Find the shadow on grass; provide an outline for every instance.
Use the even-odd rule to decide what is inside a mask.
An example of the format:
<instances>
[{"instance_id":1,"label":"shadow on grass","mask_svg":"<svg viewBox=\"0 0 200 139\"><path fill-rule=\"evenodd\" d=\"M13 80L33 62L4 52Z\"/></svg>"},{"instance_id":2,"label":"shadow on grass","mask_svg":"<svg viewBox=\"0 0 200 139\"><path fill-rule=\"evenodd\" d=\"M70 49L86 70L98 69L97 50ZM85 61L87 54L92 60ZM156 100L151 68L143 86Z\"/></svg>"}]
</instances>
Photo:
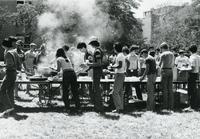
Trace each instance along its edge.
<instances>
[{"instance_id":1,"label":"shadow on grass","mask_svg":"<svg viewBox=\"0 0 200 139\"><path fill-rule=\"evenodd\" d=\"M33 99L24 99L20 97L18 97L14 98L19 102L32 102Z\"/></svg>"},{"instance_id":2,"label":"shadow on grass","mask_svg":"<svg viewBox=\"0 0 200 139\"><path fill-rule=\"evenodd\" d=\"M105 113L99 115L106 119L111 120L119 120L120 118L120 116L118 115L116 115Z\"/></svg>"},{"instance_id":3,"label":"shadow on grass","mask_svg":"<svg viewBox=\"0 0 200 139\"><path fill-rule=\"evenodd\" d=\"M25 120L29 117L26 115L24 115L18 114L17 113L11 116L12 117L16 120L19 121L24 120Z\"/></svg>"}]
</instances>

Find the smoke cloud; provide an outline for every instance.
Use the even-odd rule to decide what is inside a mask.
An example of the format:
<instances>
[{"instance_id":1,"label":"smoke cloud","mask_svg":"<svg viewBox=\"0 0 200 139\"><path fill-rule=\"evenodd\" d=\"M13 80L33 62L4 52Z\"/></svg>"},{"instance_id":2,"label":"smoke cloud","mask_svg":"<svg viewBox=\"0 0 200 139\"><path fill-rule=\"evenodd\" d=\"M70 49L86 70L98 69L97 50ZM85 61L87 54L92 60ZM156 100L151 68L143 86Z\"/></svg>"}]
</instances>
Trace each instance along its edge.
<instances>
[{"instance_id":1,"label":"smoke cloud","mask_svg":"<svg viewBox=\"0 0 200 139\"><path fill-rule=\"evenodd\" d=\"M118 35L120 35L120 32L116 32L113 26L113 22L109 18L109 14L103 13L97 5L95 0L48 0L44 3L48 8L48 12L44 13L38 17L38 26L39 30L46 42L48 54L56 52L57 48L61 47L65 44L74 47L78 42L83 41L88 43L90 36L96 36L100 41L104 41L112 39Z\"/></svg>"}]
</instances>

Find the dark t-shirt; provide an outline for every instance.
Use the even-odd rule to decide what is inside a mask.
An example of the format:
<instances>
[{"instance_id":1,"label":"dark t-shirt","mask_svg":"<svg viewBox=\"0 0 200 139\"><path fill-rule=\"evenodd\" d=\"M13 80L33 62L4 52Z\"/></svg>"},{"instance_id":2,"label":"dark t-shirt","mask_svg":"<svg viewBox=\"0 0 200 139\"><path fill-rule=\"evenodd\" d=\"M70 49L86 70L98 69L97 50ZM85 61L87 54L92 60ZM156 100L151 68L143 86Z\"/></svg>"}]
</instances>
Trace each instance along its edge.
<instances>
[{"instance_id":1,"label":"dark t-shirt","mask_svg":"<svg viewBox=\"0 0 200 139\"><path fill-rule=\"evenodd\" d=\"M93 68L93 74L95 75L99 74L97 75L102 74L102 50L101 52L100 48L99 48L95 49L95 51L93 57L93 63L96 63L95 67L94 65Z\"/></svg>"},{"instance_id":2,"label":"dark t-shirt","mask_svg":"<svg viewBox=\"0 0 200 139\"><path fill-rule=\"evenodd\" d=\"M156 74L157 70L156 72L156 63L155 59L151 56L148 56L145 60L145 64L148 64L149 66L149 70L147 74L148 75L152 74Z\"/></svg>"}]
</instances>

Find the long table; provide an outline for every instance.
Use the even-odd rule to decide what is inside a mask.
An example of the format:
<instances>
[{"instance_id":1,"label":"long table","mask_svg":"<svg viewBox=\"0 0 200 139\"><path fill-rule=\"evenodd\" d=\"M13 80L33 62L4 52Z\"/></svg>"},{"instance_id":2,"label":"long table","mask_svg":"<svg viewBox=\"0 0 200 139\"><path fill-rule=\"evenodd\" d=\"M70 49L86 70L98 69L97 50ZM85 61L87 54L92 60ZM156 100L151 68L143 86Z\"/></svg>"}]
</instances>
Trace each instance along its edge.
<instances>
[{"instance_id":1,"label":"long table","mask_svg":"<svg viewBox=\"0 0 200 139\"><path fill-rule=\"evenodd\" d=\"M43 87L39 87L39 89L45 92L44 95L47 95L48 99L47 103L51 103L52 95L53 97L53 92L51 90L52 86L57 84L58 85L62 85L62 80L60 79L52 80L54 79L50 79L48 80L42 81L38 81L22 80L18 80L17 79L16 84L36 84L40 86L45 86ZM135 77L126 77L125 80L124 84L132 84L137 83L142 84L146 84L147 80L139 81L139 78ZM110 93L108 92L110 89L110 85L114 83L114 79L101 79L101 81L100 83L105 86L107 93ZM86 84L91 85L93 81L92 80L91 78L85 77L81 77L77 79L77 80L79 84ZM184 82L178 81L174 81L173 84L174 84L176 89L178 89L179 85L182 84L187 84L187 82L185 80ZM157 85L159 85L161 81L160 77L157 77L156 82ZM197 81L198 84L200 84L200 81ZM39 96L39 100L40 99L43 97ZM0 80L0 83L2 83L2 80Z\"/></svg>"}]
</instances>

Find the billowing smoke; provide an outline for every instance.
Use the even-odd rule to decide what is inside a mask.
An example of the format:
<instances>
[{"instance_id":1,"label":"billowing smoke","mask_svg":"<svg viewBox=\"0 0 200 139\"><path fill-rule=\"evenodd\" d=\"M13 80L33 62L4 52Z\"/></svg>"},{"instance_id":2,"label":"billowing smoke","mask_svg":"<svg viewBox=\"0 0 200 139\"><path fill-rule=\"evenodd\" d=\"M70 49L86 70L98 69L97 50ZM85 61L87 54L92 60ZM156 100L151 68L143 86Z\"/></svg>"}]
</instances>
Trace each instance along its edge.
<instances>
[{"instance_id":1,"label":"billowing smoke","mask_svg":"<svg viewBox=\"0 0 200 139\"><path fill-rule=\"evenodd\" d=\"M44 2L48 8L47 12L43 13L42 15L38 17L38 24L39 30L43 37L46 41L48 54L53 53L51 52L56 52L57 48L61 47L65 44L73 47L76 46L77 42L82 41L88 43L90 36L97 36L100 41L104 41L112 39L116 34L120 35L120 33L115 31L113 27L113 22L109 18L108 14L103 13L97 5L95 0L48 0ZM76 61L78 60L73 60Z\"/></svg>"}]
</instances>

